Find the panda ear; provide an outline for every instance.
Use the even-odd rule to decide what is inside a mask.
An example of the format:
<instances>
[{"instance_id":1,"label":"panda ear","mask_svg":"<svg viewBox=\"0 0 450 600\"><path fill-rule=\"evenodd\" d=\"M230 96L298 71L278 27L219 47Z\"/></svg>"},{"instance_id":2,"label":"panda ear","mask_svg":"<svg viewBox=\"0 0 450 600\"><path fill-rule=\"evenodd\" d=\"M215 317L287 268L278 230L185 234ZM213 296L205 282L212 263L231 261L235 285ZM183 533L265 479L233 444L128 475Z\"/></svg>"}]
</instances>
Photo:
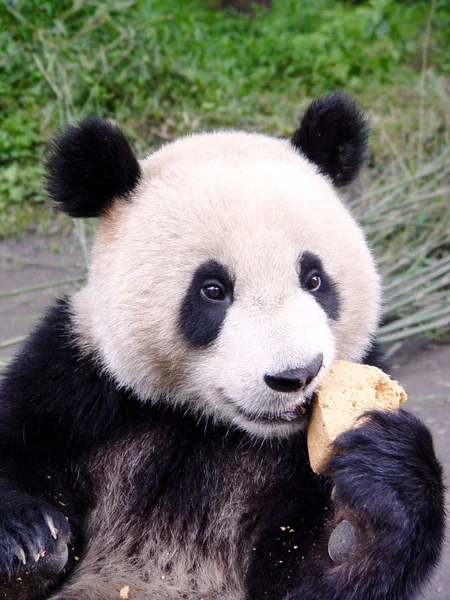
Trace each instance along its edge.
<instances>
[{"instance_id":1,"label":"panda ear","mask_svg":"<svg viewBox=\"0 0 450 600\"><path fill-rule=\"evenodd\" d=\"M342 92L335 92L313 102L306 111L303 117L299 128L292 137L291 142L298 150L319 167L321 173L329 177L336 187L341 187L349 184L357 177L366 157L368 136L368 127L366 119L354 100Z\"/></svg>"},{"instance_id":2,"label":"panda ear","mask_svg":"<svg viewBox=\"0 0 450 600\"><path fill-rule=\"evenodd\" d=\"M54 139L50 144L45 163L46 171L46 187L50 196L61 210L73 217L99 217L116 198L128 196L135 188L140 180L141 172L139 164L122 132L107 121L96 117L90 117L74 125L67 125Z\"/></svg>"}]
</instances>

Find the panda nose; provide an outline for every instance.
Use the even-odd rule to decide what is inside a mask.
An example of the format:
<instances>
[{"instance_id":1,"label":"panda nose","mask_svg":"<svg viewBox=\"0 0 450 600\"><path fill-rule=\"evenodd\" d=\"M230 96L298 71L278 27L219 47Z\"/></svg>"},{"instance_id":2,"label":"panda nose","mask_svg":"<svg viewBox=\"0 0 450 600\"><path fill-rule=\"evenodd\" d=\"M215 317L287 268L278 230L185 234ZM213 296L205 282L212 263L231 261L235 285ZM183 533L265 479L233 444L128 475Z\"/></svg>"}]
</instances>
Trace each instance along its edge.
<instances>
[{"instance_id":1,"label":"panda nose","mask_svg":"<svg viewBox=\"0 0 450 600\"><path fill-rule=\"evenodd\" d=\"M264 380L267 385L273 390L281 392L289 392L300 391L310 384L317 375L320 370L323 363L323 354L319 354L307 365L303 367L284 371L274 375L265 375Z\"/></svg>"}]
</instances>

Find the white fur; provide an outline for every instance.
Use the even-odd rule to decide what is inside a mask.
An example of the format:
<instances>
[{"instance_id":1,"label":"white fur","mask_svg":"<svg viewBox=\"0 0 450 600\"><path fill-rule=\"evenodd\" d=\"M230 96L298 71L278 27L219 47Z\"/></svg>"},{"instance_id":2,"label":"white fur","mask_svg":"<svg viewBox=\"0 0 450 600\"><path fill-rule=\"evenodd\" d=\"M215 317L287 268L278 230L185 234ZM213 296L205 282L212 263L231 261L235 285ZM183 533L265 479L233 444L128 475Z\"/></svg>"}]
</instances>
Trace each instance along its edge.
<instances>
[{"instance_id":1,"label":"white fur","mask_svg":"<svg viewBox=\"0 0 450 600\"><path fill-rule=\"evenodd\" d=\"M245 419L238 409L253 414L271 413L275 415L299 405L314 391L333 359L360 361L377 326L380 301L380 283L365 237L329 182L287 142L261 135L232 132L191 136L166 146L141 162L143 178L131 201L117 202L99 223L88 284L73 300L81 341L96 352L102 365L121 385L133 389L143 401L161 397L224 422L233 423L257 436L286 436L302 426L286 422L264 423ZM179 310L195 269L209 258L223 263L236 279L234 299L217 340L206 349L192 349L177 329ZM317 254L337 287L341 303L338 321L330 320L311 294L299 288L298 259L304 250ZM304 391L287 394L271 391L263 381L264 375L302 366L322 351L325 363L317 379Z\"/></svg>"}]
</instances>

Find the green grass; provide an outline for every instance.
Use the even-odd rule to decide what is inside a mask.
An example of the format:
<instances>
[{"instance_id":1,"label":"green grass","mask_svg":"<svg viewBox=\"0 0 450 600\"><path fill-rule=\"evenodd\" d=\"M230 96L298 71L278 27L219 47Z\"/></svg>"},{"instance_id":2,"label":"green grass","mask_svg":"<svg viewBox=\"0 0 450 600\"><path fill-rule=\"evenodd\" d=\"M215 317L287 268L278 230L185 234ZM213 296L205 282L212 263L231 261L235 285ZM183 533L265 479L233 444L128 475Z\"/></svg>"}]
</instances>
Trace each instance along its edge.
<instances>
[{"instance_id":1,"label":"green grass","mask_svg":"<svg viewBox=\"0 0 450 600\"><path fill-rule=\"evenodd\" d=\"M443 336L450 330L450 188L450 103L450 5L447 0L369 0L357 2L330 0L274 0L272 10L246 15L213 9L218 0L75 0L71 1L3 0L0 5L0 237L22 232L29 224L55 228L55 217L43 193L41 163L47 139L65 122L91 113L114 119L121 125L139 156L184 133L213 128L241 128L289 136L310 99L340 88L356 96L369 115L372 126L370 165L357 185L349 191L349 199L376 252L387 285L381 339L386 344L400 343L416 332Z\"/></svg>"},{"instance_id":2,"label":"green grass","mask_svg":"<svg viewBox=\"0 0 450 600\"><path fill-rule=\"evenodd\" d=\"M0 236L20 231L31 221L44 223L49 215L41 185L41 163L45 141L67 120L94 113L118 120L140 154L182 133L215 127L239 127L286 135L291 133L300 113L310 99L340 87L356 95L374 117L374 165L383 166L393 149L381 138L388 134L400 154L411 136L418 134L419 111L432 110L434 122L422 133L424 148L433 155L443 142L445 113L441 107L447 99L442 83L450 72L450 6L446 0L404 2L377 0L355 4L333 0L277 0L271 10L250 16L214 10L206 0L87 0L70 1L2 0L0 14ZM405 162L416 161L418 156L408 156ZM431 35L426 36L429 21Z\"/></svg>"}]
</instances>

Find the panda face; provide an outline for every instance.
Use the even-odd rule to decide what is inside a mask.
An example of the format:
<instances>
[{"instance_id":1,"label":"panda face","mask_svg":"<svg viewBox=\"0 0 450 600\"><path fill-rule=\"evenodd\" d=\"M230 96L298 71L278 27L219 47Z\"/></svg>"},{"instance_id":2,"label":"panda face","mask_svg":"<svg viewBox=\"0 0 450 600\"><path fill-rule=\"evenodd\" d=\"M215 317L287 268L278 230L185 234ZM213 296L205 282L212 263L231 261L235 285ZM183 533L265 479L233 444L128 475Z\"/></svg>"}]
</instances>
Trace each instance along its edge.
<instances>
[{"instance_id":1,"label":"panda face","mask_svg":"<svg viewBox=\"0 0 450 600\"><path fill-rule=\"evenodd\" d=\"M144 401L169 402L264 437L289 435L305 426L305 413L313 394L334 358L360 361L377 325L380 298L379 278L361 230L343 205L331 183L287 142L259 135L234 132L194 135L170 144L141 162L141 180L130 200L115 202L100 219L88 284L74 299L74 313L81 343L97 354L102 365L123 386L131 389Z\"/></svg>"}]
</instances>

